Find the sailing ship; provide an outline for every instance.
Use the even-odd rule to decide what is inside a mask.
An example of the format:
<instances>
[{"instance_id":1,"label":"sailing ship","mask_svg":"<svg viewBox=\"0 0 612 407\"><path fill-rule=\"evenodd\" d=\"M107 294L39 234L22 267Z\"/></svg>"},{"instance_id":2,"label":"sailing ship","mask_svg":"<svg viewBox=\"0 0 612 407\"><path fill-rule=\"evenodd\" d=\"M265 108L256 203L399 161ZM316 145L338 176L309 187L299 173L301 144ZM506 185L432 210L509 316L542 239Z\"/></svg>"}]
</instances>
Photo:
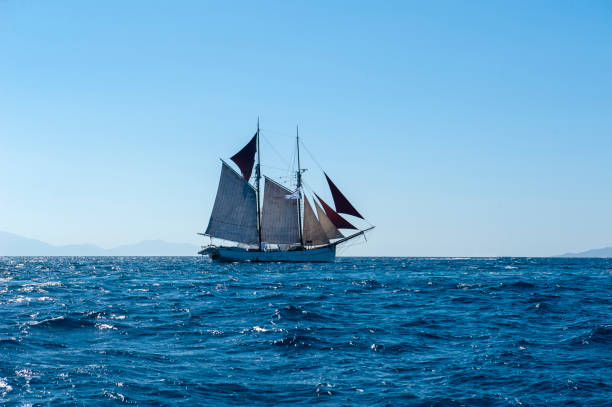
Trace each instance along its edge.
<instances>
[{"instance_id":1,"label":"sailing ship","mask_svg":"<svg viewBox=\"0 0 612 407\"><path fill-rule=\"evenodd\" d=\"M206 232L198 234L210 237L211 243L200 250L199 254L209 256L213 261L236 262L330 262L335 260L337 246L363 235L375 227L368 223L368 227L359 229L340 214L346 214L366 221L324 172L334 203L335 209L314 193L312 199L315 210L304 193L302 175L305 170L301 168L299 133L296 128L297 165L295 190L291 190L269 177L261 174L260 131L258 120L256 133L244 148L230 158L241 171L235 171L225 160L221 160L221 173L217 193ZM265 180L262 200L261 187L262 176ZM249 183L254 169L254 185ZM346 230L354 232L345 237Z\"/></svg>"}]
</instances>

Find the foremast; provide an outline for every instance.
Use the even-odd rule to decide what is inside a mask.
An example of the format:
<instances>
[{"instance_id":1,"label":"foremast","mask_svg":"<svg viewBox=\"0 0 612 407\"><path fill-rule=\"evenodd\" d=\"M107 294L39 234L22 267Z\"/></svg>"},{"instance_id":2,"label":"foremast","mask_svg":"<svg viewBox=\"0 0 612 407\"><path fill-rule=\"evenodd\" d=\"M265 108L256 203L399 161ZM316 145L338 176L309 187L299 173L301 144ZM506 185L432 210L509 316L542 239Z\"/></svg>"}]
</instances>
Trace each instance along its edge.
<instances>
[{"instance_id":1,"label":"foremast","mask_svg":"<svg viewBox=\"0 0 612 407\"><path fill-rule=\"evenodd\" d=\"M258 240L258 247L260 251L262 248L262 239L261 216L261 209L260 190L261 168L260 149L260 145L259 141L260 137L259 116L258 118L257 123L257 130L256 134L257 142L257 154L256 177L257 211Z\"/></svg>"}]
</instances>

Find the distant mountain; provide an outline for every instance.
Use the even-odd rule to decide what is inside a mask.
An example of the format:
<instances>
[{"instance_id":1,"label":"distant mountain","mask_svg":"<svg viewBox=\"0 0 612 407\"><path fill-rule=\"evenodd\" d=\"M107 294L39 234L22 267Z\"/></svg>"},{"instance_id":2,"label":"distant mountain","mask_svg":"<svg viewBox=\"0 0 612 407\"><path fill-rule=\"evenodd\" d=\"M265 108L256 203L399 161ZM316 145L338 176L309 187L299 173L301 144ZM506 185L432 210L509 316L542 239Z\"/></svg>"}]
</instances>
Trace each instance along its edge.
<instances>
[{"instance_id":1,"label":"distant mountain","mask_svg":"<svg viewBox=\"0 0 612 407\"><path fill-rule=\"evenodd\" d=\"M612 247L605 247L607 248L594 249L576 253L567 253L557 257L570 257L593 258L605 258L612 257Z\"/></svg>"},{"instance_id":2,"label":"distant mountain","mask_svg":"<svg viewBox=\"0 0 612 407\"><path fill-rule=\"evenodd\" d=\"M0 256L192 256L197 255L198 247L191 244L166 242L161 240L146 240L138 243L118 246L110 249L105 249L98 246L89 244L56 246L34 239L27 238L14 234L0 231Z\"/></svg>"}]
</instances>

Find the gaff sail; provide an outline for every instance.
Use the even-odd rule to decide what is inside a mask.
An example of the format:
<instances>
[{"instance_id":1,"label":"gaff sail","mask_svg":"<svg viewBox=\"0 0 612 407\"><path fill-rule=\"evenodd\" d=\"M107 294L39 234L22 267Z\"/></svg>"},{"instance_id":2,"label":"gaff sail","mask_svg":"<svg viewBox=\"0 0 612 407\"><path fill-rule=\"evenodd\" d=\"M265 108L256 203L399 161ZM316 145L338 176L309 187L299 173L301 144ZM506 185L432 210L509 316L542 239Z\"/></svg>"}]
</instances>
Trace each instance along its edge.
<instances>
[{"instance_id":1,"label":"gaff sail","mask_svg":"<svg viewBox=\"0 0 612 407\"><path fill-rule=\"evenodd\" d=\"M300 243L300 235L298 215L298 202L294 199L286 199L286 195L291 195L293 192L267 177L265 177L265 181L263 205L261 224L262 241L267 243L282 244L287 244Z\"/></svg>"},{"instance_id":2,"label":"gaff sail","mask_svg":"<svg viewBox=\"0 0 612 407\"><path fill-rule=\"evenodd\" d=\"M209 223L205 233L214 237L247 244L258 244L257 214L256 191L245 179L223 162L218 189Z\"/></svg>"}]
</instances>

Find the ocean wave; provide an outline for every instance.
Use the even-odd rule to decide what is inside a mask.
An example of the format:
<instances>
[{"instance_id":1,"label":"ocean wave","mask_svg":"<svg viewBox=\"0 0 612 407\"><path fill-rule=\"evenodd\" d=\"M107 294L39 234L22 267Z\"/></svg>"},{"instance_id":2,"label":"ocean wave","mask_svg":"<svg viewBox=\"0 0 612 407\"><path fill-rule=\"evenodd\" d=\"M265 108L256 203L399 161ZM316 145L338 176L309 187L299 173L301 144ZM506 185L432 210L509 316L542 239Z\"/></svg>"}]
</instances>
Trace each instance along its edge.
<instances>
[{"instance_id":1,"label":"ocean wave","mask_svg":"<svg viewBox=\"0 0 612 407\"><path fill-rule=\"evenodd\" d=\"M412 321L405 322L400 325L403 327L409 327L422 326L426 326L431 325L431 322L426 320L422 317L417 317L417 318L410 320Z\"/></svg>"},{"instance_id":2,"label":"ocean wave","mask_svg":"<svg viewBox=\"0 0 612 407\"><path fill-rule=\"evenodd\" d=\"M608 345L612 347L612 325L601 325L591 329L589 332L572 338L569 341L570 344L577 345Z\"/></svg>"},{"instance_id":3,"label":"ocean wave","mask_svg":"<svg viewBox=\"0 0 612 407\"><path fill-rule=\"evenodd\" d=\"M101 323L97 323L94 325L97 329L102 330L117 330L117 328L112 325L108 324Z\"/></svg>"},{"instance_id":4,"label":"ocean wave","mask_svg":"<svg viewBox=\"0 0 612 407\"><path fill-rule=\"evenodd\" d=\"M95 323L85 318L73 318L61 316L54 317L37 321L29 321L25 324L34 328L42 328L63 329L67 330L71 329L86 328L95 327Z\"/></svg>"},{"instance_id":5,"label":"ocean wave","mask_svg":"<svg viewBox=\"0 0 612 407\"><path fill-rule=\"evenodd\" d=\"M512 288L523 289L529 289L537 287L534 284L527 281L520 280L518 281L507 284L506 283L506 287Z\"/></svg>"},{"instance_id":6,"label":"ocean wave","mask_svg":"<svg viewBox=\"0 0 612 407\"><path fill-rule=\"evenodd\" d=\"M300 306L287 305L281 308L276 309L272 317L272 320L277 320L284 319L294 321L323 321L331 319L316 312L306 310Z\"/></svg>"},{"instance_id":7,"label":"ocean wave","mask_svg":"<svg viewBox=\"0 0 612 407\"><path fill-rule=\"evenodd\" d=\"M0 259L0 276L13 278L0 286L0 356L0 398L0 405L36 404L49 399L53 404L232 405L268 406L273 405L443 405L607 405L612 384L608 383L612 337L610 318L610 259L466 259L451 261L439 259L344 258L335 263L303 266L287 264L218 264L198 258L39 258ZM29 292L17 291L27 285ZM142 288L149 292L127 291Z\"/></svg>"},{"instance_id":8,"label":"ocean wave","mask_svg":"<svg viewBox=\"0 0 612 407\"><path fill-rule=\"evenodd\" d=\"M273 345L283 347L300 348L298 349L310 348L316 345L320 345L323 343L320 339L313 336L305 335L287 335L279 339L271 341Z\"/></svg>"},{"instance_id":9,"label":"ocean wave","mask_svg":"<svg viewBox=\"0 0 612 407\"><path fill-rule=\"evenodd\" d=\"M9 345L13 345L20 346L21 344L19 340L15 337L3 337L5 338L0 338L0 347L3 347Z\"/></svg>"},{"instance_id":10,"label":"ocean wave","mask_svg":"<svg viewBox=\"0 0 612 407\"><path fill-rule=\"evenodd\" d=\"M386 287L386 285L376 280L368 279L364 280L362 280L352 281L351 284L359 287L366 290L370 290L384 288Z\"/></svg>"},{"instance_id":11,"label":"ocean wave","mask_svg":"<svg viewBox=\"0 0 612 407\"><path fill-rule=\"evenodd\" d=\"M49 301L53 301L53 298L48 296L34 297L32 297L19 295L15 298L11 298L4 302L0 302L0 305L5 304L10 304L14 303L18 304L23 303L38 302Z\"/></svg>"}]
</instances>

